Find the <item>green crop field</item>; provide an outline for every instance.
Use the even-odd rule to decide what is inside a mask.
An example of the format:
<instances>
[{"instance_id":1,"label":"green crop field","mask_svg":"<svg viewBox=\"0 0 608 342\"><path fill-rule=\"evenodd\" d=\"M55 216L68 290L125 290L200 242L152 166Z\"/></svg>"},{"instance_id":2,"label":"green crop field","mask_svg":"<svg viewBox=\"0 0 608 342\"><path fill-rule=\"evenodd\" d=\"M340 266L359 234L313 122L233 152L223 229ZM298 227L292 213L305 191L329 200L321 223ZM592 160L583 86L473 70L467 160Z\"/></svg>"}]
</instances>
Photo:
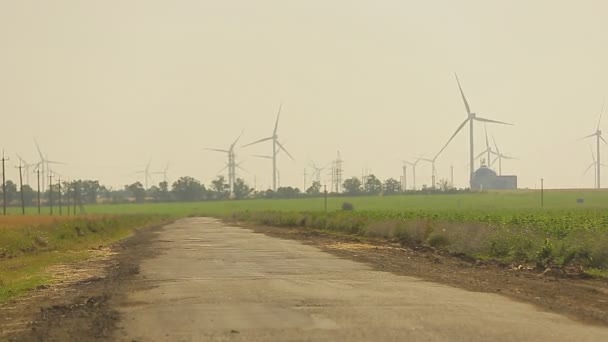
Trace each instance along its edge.
<instances>
[{"instance_id":1,"label":"green crop field","mask_svg":"<svg viewBox=\"0 0 608 342\"><path fill-rule=\"evenodd\" d=\"M541 209L541 202L540 191L513 191L463 194L443 195L423 195L344 197L329 197L327 203L328 211L340 210L343 202L353 203L355 210L394 211L458 211L465 212L470 210L488 212L509 211L533 212ZM178 203L154 203L86 206L87 213L114 214L163 214L176 216L201 215L225 215L237 211L263 211L267 210L284 211L324 211L324 198L305 198L304 199L223 201L213 202ZM593 211L608 209L608 191L582 190L553 190L544 192L544 211L560 210L585 211ZM20 214L20 208L9 208L9 214ZM27 214L36 214L36 208L27 208ZM44 214L48 213L50 208L42 208ZM59 207L54 207L54 214L58 213ZM584 199L584 203L577 203L577 199ZM65 206L62 210L64 215L68 212Z\"/></svg>"},{"instance_id":2,"label":"green crop field","mask_svg":"<svg viewBox=\"0 0 608 342\"><path fill-rule=\"evenodd\" d=\"M459 194L350 197L328 197L326 214L324 198L313 198L274 200L252 200L180 203L108 204L89 205L85 207L87 214L99 217L110 214L120 225L119 231L108 230L110 235L96 234L74 235L74 227L48 221L50 208L41 208L44 215L36 216L37 208L27 208L27 215L22 218L20 208L10 208L4 222L20 222L9 227L0 222L0 270L16 270L10 274L5 272L0 278L0 301L48 281L45 267L65 260L56 256L73 256L75 252L84 253L91 243L110 243L128 235L130 230L140 225L188 216L211 216L256 224L320 230L332 234L348 234L364 239L387 239L407 245L428 246L449 252L505 262L535 264L540 267L576 265L585 267L590 273L605 275L608 268L608 191L545 190L543 209L539 191L517 191ZM352 204L354 210L344 211L341 206L346 202ZM59 214L59 208L54 206L54 215ZM64 218L68 208L61 207ZM107 232L100 227L96 232ZM14 267L21 262L24 267ZM52 254L57 260L47 257Z\"/></svg>"}]
</instances>

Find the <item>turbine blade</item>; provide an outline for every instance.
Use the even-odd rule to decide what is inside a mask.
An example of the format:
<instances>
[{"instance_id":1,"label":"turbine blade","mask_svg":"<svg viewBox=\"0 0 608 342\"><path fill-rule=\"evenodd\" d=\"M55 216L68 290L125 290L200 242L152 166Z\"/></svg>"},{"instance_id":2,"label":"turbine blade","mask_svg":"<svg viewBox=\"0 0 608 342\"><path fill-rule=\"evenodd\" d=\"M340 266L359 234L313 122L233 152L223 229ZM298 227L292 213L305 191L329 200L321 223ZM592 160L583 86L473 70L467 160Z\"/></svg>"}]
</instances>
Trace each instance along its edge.
<instances>
[{"instance_id":1,"label":"turbine blade","mask_svg":"<svg viewBox=\"0 0 608 342\"><path fill-rule=\"evenodd\" d=\"M597 131L601 130L600 129L600 126L603 114L605 102L605 99L602 104L599 120L598 119Z\"/></svg>"},{"instance_id":2,"label":"turbine blade","mask_svg":"<svg viewBox=\"0 0 608 342\"><path fill-rule=\"evenodd\" d=\"M601 135L599 136L602 141L606 144L608 144L608 143Z\"/></svg>"},{"instance_id":3,"label":"turbine blade","mask_svg":"<svg viewBox=\"0 0 608 342\"><path fill-rule=\"evenodd\" d=\"M209 148L205 148L205 150L219 152L225 153L229 153L229 150L219 149Z\"/></svg>"},{"instance_id":4,"label":"turbine blade","mask_svg":"<svg viewBox=\"0 0 608 342\"><path fill-rule=\"evenodd\" d=\"M475 160L476 160L483 156L484 155L488 152L487 149L486 150L477 155L474 159Z\"/></svg>"},{"instance_id":5,"label":"turbine blade","mask_svg":"<svg viewBox=\"0 0 608 342\"><path fill-rule=\"evenodd\" d=\"M244 132L244 130L242 130L238 137L236 139L231 145L230 150L231 152L234 148L234 147L237 143L243 134Z\"/></svg>"},{"instance_id":6,"label":"turbine blade","mask_svg":"<svg viewBox=\"0 0 608 342\"><path fill-rule=\"evenodd\" d=\"M490 148L489 141L487 131L487 125L484 125L485 135L486 146L487 150L485 151L490 150Z\"/></svg>"},{"instance_id":7,"label":"turbine blade","mask_svg":"<svg viewBox=\"0 0 608 342\"><path fill-rule=\"evenodd\" d=\"M261 158L268 159L272 159L272 157L271 156L261 155L251 155L252 157Z\"/></svg>"},{"instance_id":8,"label":"turbine blade","mask_svg":"<svg viewBox=\"0 0 608 342\"><path fill-rule=\"evenodd\" d=\"M492 123L507 125L513 126L513 124L508 123L495 120L487 119L479 117L475 117L475 120L483 122Z\"/></svg>"},{"instance_id":9,"label":"turbine blade","mask_svg":"<svg viewBox=\"0 0 608 342\"><path fill-rule=\"evenodd\" d=\"M467 117L457 129L447 142L439 152L437 153L435 158L436 158L446 149L449 144L454 138L462 129L467 123L469 120Z\"/></svg>"},{"instance_id":10,"label":"turbine blade","mask_svg":"<svg viewBox=\"0 0 608 342\"><path fill-rule=\"evenodd\" d=\"M34 139L35 144L40 157L41 161L45 160L45 159L42 153L38 143L36 139Z\"/></svg>"},{"instance_id":11,"label":"turbine blade","mask_svg":"<svg viewBox=\"0 0 608 342\"><path fill-rule=\"evenodd\" d=\"M266 141L271 140L274 138L272 137L266 137L268 138L264 138L259 140L242 146L243 147L245 147L260 143Z\"/></svg>"},{"instance_id":12,"label":"turbine blade","mask_svg":"<svg viewBox=\"0 0 608 342\"><path fill-rule=\"evenodd\" d=\"M283 146L279 141L276 141L277 144L280 148L282 150L293 160L295 161L295 159Z\"/></svg>"},{"instance_id":13,"label":"turbine blade","mask_svg":"<svg viewBox=\"0 0 608 342\"><path fill-rule=\"evenodd\" d=\"M492 135L492 139L496 150L497 155L500 155L500 151L497 145L494 135Z\"/></svg>"},{"instance_id":14,"label":"turbine blade","mask_svg":"<svg viewBox=\"0 0 608 342\"><path fill-rule=\"evenodd\" d=\"M592 133L594 134L591 134L582 138L581 138L576 141L580 141L588 138L593 137L597 135L597 133Z\"/></svg>"},{"instance_id":15,"label":"turbine blade","mask_svg":"<svg viewBox=\"0 0 608 342\"><path fill-rule=\"evenodd\" d=\"M49 164L53 164L66 165L66 163L62 162L54 161L46 160L46 163Z\"/></svg>"},{"instance_id":16,"label":"turbine blade","mask_svg":"<svg viewBox=\"0 0 608 342\"><path fill-rule=\"evenodd\" d=\"M593 148L590 144L591 155L592 153L592 159L594 163L596 162L595 155L593 149Z\"/></svg>"},{"instance_id":17,"label":"turbine blade","mask_svg":"<svg viewBox=\"0 0 608 342\"><path fill-rule=\"evenodd\" d=\"M595 161L589 165L585 170L583 173L584 176L590 169L596 165L596 162Z\"/></svg>"},{"instance_id":18,"label":"turbine blade","mask_svg":"<svg viewBox=\"0 0 608 342\"><path fill-rule=\"evenodd\" d=\"M277 136L276 135L278 129L278 125L281 112L282 106L282 102L279 107L277 116L273 133L273 135Z\"/></svg>"},{"instance_id":19,"label":"turbine blade","mask_svg":"<svg viewBox=\"0 0 608 342\"><path fill-rule=\"evenodd\" d=\"M489 166L492 167L500 157L498 154L496 158L494 158L494 159L490 164Z\"/></svg>"},{"instance_id":20,"label":"turbine blade","mask_svg":"<svg viewBox=\"0 0 608 342\"><path fill-rule=\"evenodd\" d=\"M466 111L467 109L467 113L470 117L471 113L470 106L469 107L468 101L467 101L458 78L457 74L455 72L455 75L459 88L463 101L465 105Z\"/></svg>"}]
</instances>

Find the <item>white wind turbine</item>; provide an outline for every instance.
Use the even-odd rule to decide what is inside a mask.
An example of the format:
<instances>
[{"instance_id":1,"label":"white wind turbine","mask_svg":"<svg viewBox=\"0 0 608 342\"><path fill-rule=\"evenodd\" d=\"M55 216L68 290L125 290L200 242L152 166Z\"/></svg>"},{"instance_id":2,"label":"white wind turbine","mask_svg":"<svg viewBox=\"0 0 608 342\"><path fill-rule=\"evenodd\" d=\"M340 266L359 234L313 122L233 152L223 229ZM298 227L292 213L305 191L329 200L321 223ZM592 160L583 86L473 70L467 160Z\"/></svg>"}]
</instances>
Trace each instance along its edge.
<instances>
[{"instance_id":1,"label":"white wind turbine","mask_svg":"<svg viewBox=\"0 0 608 342\"><path fill-rule=\"evenodd\" d=\"M472 112L463 91L457 75L455 75L458 85L462 99L464 103L467 113L467 117L460 125L444 146L437 155L441 154L458 133L469 123L469 133L470 143L469 150L470 186L472 187L473 176L474 172L474 163L475 159L474 146L474 121L489 123L493 123L507 125L513 125L508 123L484 118L477 116L477 114Z\"/></svg>"},{"instance_id":2,"label":"white wind turbine","mask_svg":"<svg viewBox=\"0 0 608 342\"><path fill-rule=\"evenodd\" d=\"M170 164L168 161L165 167L162 171L153 172L152 174L162 175L163 176L163 180L166 184L167 182L168 176L168 172L170 165Z\"/></svg>"},{"instance_id":3,"label":"white wind turbine","mask_svg":"<svg viewBox=\"0 0 608 342\"><path fill-rule=\"evenodd\" d=\"M37 163L29 163L23 158L18 154L17 155L17 156L21 163L24 170L24 172L26 176L26 184L30 185L29 179L30 171L30 167L35 167L39 164Z\"/></svg>"},{"instance_id":4,"label":"white wind turbine","mask_svg":"<svg viewBox=\"0 0 608 342\"><path fill-rule=\"evenodd\" d=\"M258 140L254 142L244 145L243 147L254 145L262 142L272 140L272 147L273 147L271 156L273 169L272 177L273 181L273 191L277 191L277 176L278 178L277 169L277 155L281 149L293 160L295 160L292 155L288 152L278 140L277 132L282 105L280 105L279 108L272 136Z\"/></svg>"},{"instance_id":5,"label":"white wind turbine","mask_svg":"<svg viewBox=\"0 0 608 342\"><path fill-rule=\"evenodd\" d=\"M148 186L151 179L150 167L151 165L151 158L150 158L144 170L138 171L135 173L140 174L144 174L145 184L145 189L148 189Z\"/></svg>"},{"instance_id":6,"label":"white wind turbine","mask_svg":"<svg viewBox=\"0 0 608 342\"><path fill-rule=\"evenodd\" d=\"M423 158L419 158L420 161L422 161L430 163L432 166L432 184L431 188L434 189L435 189L436 179L436 170L435 163L439 155L436 155L433 159Z\"/></svg>"},{"instance_id":7,"label":"white wind turbine","mask_svg":"<svg viewBox=\"0 0 608 342\"><path fill-rule=\"evenodd\" d=\"M602 136L602 131L600 130L600 126L604 108L604 104L603 102L597 127L595 132L591 134L580 139L578 141L593 137L596 137L596 153L597 157L596 174L596 187L597 189L601 188L601 163L600 144L600 140L607 144L607 142Z\"/></svg>"},{"instance_id":8,"label":"white wind turbine","mask_svg":"<svg viewBox=\"0 0 608 342\"><path fill-rule=\"evenodd\" d=\"M414 191L417 190L416 179L416 168L417 164L423 159L420 157L413 162L411 162L403 160L404 163L411 166L412 167L413 185L413 189Z\"/></svg>"},{"instance_id":9,"label":"white wind turbine","mask_svg":"<svg viewBox=\"0 0 608 342\"><path fill-rule=\"evenodd\" d=\"M242 132L227 149L206 148L206 150L224 153L228 154L228 161L225 167L220 170L220 173L227 168L228 170L228 179L230 190L230 195L234 197L234 185L236 181L236 168L243 169L236 161L236 155L234 150L237 143L242 136L243 132Z\"/></svg>"},{"instance_id":10,"label":"white wind turbine","mask_svg":"<svg viewBox=\"0 0 608 342\"><path fill-rule=\"evenodd\" d=\"M36 139L34 139L35 144L40 158L39 162L35 165L34 171L40 171L41 181L41 191L46 191L45 184L46 179L44 174L50 172L50 165L53 164L62 165L66 163L55 161L49 160L48 157L43 154Z\"/></svg>"},{"instance_id":11,"label":"white wind turbine","mask_svg":"<svg viewBox=\"0 0 608 342\"><path fill-rule=\"evenodd\" d=\"M493 135L492 138L495 147L495 151L491 151L492 154L496 156L496 158L489 164L489 168L490 167L495 164L497 160L499 164L498 170L499 168L499 176L502 176L502 161L503 159L508 160L513 160L517 159L517 158L506 155L502 153L498 147L498 146L494 137Z\"/></svg>"}]
</instances>

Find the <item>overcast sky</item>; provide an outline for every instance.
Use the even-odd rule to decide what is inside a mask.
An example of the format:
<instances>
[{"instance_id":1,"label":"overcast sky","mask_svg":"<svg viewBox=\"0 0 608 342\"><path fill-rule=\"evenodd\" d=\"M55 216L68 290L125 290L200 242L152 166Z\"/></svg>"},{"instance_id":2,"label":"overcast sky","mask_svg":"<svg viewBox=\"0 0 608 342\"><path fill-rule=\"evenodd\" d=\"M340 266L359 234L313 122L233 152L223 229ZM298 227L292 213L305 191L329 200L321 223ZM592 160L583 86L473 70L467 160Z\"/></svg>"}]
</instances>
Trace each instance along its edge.
<instances>
[{"instance_id":1,"label":"overcast sky","mask_svg":"<svg viewBox=\"0 0 608 342\"><path fill-rule=\"evenodd\" d=\"M432 1L282 0L166 1L0 0L0 114L3 122L0 143L10 158L8 178L17 179L15 152L32 162L38 160L33 138L37 139L48 158L69 163L55 169L66 177L97 179L116 188L143 178L137 173L152 158L152 171L161 171L170 161L169 180L188 174L208 184L224 165L224 155L203 150L207 147L226 148L243 129L242 144L271 135L279 102L284 104L278 135L296 161L280 156L281 185L303 186L303 171L310 161L327 165L340 149L346 176L359 176L365 167L382 179L400 177L403 159L434 155L467 115L453 74L457 72L473 111L484 117L514 123L515 127L488 125L488 133L495 136L502 152L520 158L503 164L503 174L518 174L520 187L537 187L542 176L549 187L593 187L593 172L582 173L592 161L590 146L594 141L576 140L595 131L602 102L608 95L608 2L599 0L475 1L436 0ZM449 178L450 164L454 165L456 186L468 185L468 134L464 130L437 161L438 178ZM255 175L258 188L271 186L271 162L246 156L271 153L270 141L236 151L249 173L240 174L252 184ZM430 183L430 165L421 164L417 171L418 185ZM486 148L482 124L476 126L476 152ZM602 126L608 127L608 116Z\"/></svg>"}]
</instances>

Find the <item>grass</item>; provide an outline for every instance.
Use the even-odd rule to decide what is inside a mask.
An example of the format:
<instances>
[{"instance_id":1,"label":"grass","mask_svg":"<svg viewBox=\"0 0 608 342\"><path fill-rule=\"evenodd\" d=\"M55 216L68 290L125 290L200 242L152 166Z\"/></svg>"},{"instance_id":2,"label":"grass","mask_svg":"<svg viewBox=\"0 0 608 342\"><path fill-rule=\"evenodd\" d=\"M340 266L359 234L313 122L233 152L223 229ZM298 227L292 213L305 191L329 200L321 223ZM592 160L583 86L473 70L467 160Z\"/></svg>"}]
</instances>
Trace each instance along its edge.
<instances>
[{"instance_id":1,"label":"grass","mask_svg":"<svg viewBox=\"0 0 608 342\"><path fill-rule=\"evenodd\" d=\"M91 248L117 241L129 235L133 229L171 218L191 216L210 216L245 220L267 225L317 228L344 234L391 239L407 244L431 246L454 253L462 253L483 259L536 263L540 266L554 264L558 265L581 264L597 275L606 275L608 268L608 191L588 190L551 190L545 192L545 207L540 209L540 192L531 190L445 195L420 195L360 197L329 197L327 202L328 216L324 214L324 198L312 198L285 200L257 200L179 203L158 203L85 206L91 216L79 217L37 216L35 208L27 208L28 216L20 216L20 208L9 208L9 216L0 218L0 302L37 286L48 283L52 279L44 272L49 266L87 258ZM344 202L352 204L354 211L341 211ZM582 204L576 202L581 198L585 200ZM43 208L43 212L49 212L49 208Z\"/></svg>"},{"instance_id":2,"label":"grass","mask_svg":"<svg viewBox=\"0 0 608 342\"><path fill-rule=\"evenodd\" d=\"M113 243L131 235L134 229L162 222L168 219L164 215L126 215L122 216L110 215L90 215L92 216L74 217L26 216L24 217L8 216L0 218L0 303L39 286L50 284L54 281L53 275L48 272L49 267L61 264L70 263L87 259L93 255L93 249Z\"/></svg>"}]
</instances>

